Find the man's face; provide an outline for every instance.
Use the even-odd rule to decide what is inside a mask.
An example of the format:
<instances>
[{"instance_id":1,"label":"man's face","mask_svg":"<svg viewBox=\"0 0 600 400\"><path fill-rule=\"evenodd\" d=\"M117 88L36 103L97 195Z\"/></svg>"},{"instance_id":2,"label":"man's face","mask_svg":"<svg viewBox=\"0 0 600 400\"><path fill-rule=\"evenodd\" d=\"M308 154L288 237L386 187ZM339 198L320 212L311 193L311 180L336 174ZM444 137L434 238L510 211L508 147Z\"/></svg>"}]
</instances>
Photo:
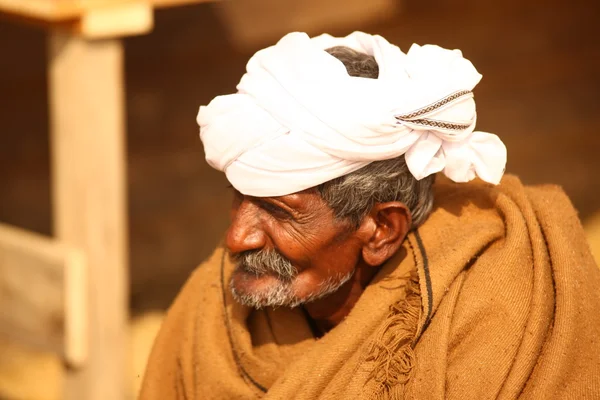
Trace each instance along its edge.
<instances>
[{"instance_id":1,"label":"man's face","mask_svg":"<svg viewBox=\"0 0 600 400\"><path fill-rule=\"evenodd\" d=\"M351 278L359 259L362 243L348 223L335 219L332 211L316 190L309 190L279 197L260 198L245 196L235 190L231 213L231 224L227 233L226 245L236 266L230 282L230 287L234 296L239 302L256 308L268 306L294 306L323 297L335 291Z\"/></svg>"}]
</instances>

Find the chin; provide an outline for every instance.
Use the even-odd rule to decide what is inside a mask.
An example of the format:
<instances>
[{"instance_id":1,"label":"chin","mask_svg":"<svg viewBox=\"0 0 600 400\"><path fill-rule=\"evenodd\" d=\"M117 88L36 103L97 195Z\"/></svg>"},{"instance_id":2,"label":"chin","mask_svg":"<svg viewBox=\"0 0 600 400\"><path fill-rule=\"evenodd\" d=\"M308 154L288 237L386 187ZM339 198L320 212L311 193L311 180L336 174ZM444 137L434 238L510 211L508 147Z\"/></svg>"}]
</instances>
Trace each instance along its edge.
<instances>
[{"instance_id":1,"label":"chin","mask_svg":"<svg viewBox=\"0 0 600 400\"><path fill-rule=\"evenodd\" d=\"M233 296L236 301L244 305L259 309L266 307L295 307L300 305L304 302L295 295L294 284L294 280L291 281L283 280L273 275L257 275L238 268L234 272L230 281L230 289Z\"/></svg>"}]
</instances>

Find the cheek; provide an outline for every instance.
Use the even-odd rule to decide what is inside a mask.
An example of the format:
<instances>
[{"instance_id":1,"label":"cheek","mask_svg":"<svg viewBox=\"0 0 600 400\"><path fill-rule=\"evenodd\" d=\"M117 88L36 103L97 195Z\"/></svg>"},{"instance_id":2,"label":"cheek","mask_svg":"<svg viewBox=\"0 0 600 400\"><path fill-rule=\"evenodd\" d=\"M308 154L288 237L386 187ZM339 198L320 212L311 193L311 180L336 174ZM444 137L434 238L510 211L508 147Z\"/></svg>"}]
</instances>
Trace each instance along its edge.
<instances>
[{"instance_id":1,"label":"cheek","mask_svg":"<svg viewBox=\"0 0 600 400\"><path fill-rule=\"evenodd\" d=\"M361 248L349 242L344 244L337 244L314 254L310 261L310 267L301 272L298 278L298 284L310 288L315 288L321 285L329 279L335 280L341 276L344 276L354 271L359 261Z\"/></svg>"},{"instance_id":2,"label":"cheek","mask_svg":"<svg viewBox=\"0 0 600 400\"><path fill-rule=\"evenodd\" d=\"M352 243L346 243L342 244L336 243L328 249L320 254L320 257L315 262L315 269L327 274L327 275L338 274L344 274L355 269L359 260L359 252L360 248Z\"/></svg>"},{"instance_id":3,"label":"cheek","mask_svg":"<svg viewBox=\"0 0 600 400\"><path fill-rule=\"evenodd\" d=\"M348 227L335 225L330 221L332 217L328 215L318 219L313 223L298 225L293 223L283 224L274 224L269 227L269 233L274 243L281 253L297 265L298 269L316 268L320 269L331 268L336 268L342 264L353 263L352 267L356 265L357 243Z\"/></svg>"},{"instance_id":4,"label":"cheek","mask_svg":"<svg viewBox=\"0 0 600 400\"><path fill-rule=\"evenodd\" d=\"M304 270L309 268L313 262L314 256L319 253L320 247L319 241L316 233L304 233L290 226L278 226L269 226L269 235L278 251L295 265L300 270Z\"/></svg>"}]
</instances>

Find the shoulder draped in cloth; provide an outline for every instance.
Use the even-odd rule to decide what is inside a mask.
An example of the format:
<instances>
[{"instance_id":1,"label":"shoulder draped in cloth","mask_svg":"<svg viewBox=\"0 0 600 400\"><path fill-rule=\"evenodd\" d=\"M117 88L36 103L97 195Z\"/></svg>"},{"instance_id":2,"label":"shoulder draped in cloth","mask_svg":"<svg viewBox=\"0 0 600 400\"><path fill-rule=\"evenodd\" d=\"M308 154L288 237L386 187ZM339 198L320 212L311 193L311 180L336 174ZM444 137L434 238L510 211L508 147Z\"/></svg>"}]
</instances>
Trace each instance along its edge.
<instances>
[{"instance_id":1,"label":"shoulder draped in cloth","mask_svg":"<svg viewBox=\"0 0 600 400\"><path fill-rule=\"evenodd\" d=\"M555 186L525 187L515 178L507 175L498 187L480 182L456 184L445 181L436 184L436 209L424 225L409 235L400 251L382 268L345 320L320 339L315 339L302 311L285 309L253 311L234 302L226 288L231 267L220 249L194 272L169 311L150 358L140 398L144 400L185 399L466 399L570 399L594 398L600 394L600 271L592 259L576 212L563 192Z\"/></svg>"}]
</instances>

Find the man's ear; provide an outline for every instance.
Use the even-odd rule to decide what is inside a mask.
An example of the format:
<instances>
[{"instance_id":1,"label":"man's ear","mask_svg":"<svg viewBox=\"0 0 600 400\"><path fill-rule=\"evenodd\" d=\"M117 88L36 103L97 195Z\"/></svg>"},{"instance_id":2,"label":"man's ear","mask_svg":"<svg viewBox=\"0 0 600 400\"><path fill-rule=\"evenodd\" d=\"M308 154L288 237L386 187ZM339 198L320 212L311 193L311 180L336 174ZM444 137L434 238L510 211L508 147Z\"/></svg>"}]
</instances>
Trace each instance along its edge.
<instances>
[{"instance_id":1,"label":"man's ear","mask_svg":"<svg viewBox=\"0 0 600 400\"><path fill-rule=\"evenodd\" d=\"M411 223L411 215L406 205L400 202L387 202L385 203L378 203L374 205L370 213L366 216L361 225L368 226L368 231L370 235L366 240L362 250L362 256L364 261L371 266L378 266L382 264L395 254L399 249L410 229Z\"/></svg>"}]
</instances>

